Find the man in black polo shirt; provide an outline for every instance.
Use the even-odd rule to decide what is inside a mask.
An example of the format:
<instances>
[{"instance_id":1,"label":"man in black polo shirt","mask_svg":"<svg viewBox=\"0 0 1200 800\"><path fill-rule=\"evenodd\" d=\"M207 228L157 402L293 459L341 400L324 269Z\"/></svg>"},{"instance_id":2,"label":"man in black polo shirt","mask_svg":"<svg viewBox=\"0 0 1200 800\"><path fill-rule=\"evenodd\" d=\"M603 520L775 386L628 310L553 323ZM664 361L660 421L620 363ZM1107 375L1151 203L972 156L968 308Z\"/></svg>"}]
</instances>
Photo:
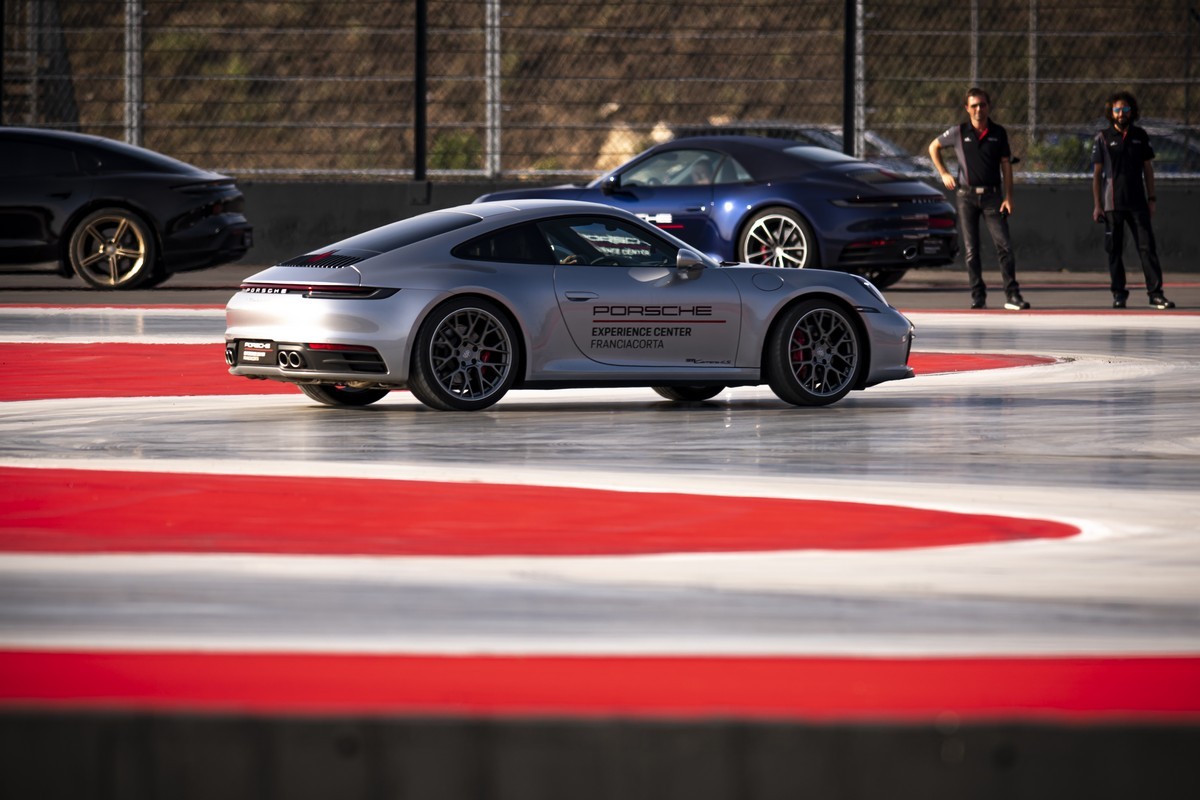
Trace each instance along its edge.
<instances>
[{"instance_id":1,"label":"man in black polo shirt","mask_svg":"<svg viewBox=\"0 0 1200 800\"><path fill-rule=\"evenodd\" d=\"M1024 310L1031 307L1022 297L1015 274L1015 262L1010 243L1007 217L1012 211L1012 191L1013 187L1011 153L1006 130L990 119L990 97L982 88L972 88L967 92L966 109L969 121L949 128L929 144L929 155L947 189L955 190L959 222L963 232L964 247L972 300L971 309L985 309L987 289L982 274L980 251L980 217L984 219L996 249L1006 294L1005 309ZM944 147L953 149L959 167L957 180L946 167L939 151Z\"/></svg>"},{"instance_id":2,"label":"man in black polo shirt","mask_svg":"<svg viewBox=\"0 0 1200 800\"><path fill-rule=\"evenodd\" d=\"M1093 219L1105 222L1110 279L1114 308L1125 308L1128 295L1123 260L1124 228L1128 224L1140 256L1150 305L1159 309L1173 308L1174 304L1163 296L1161 267L1158 260L1151 220L1155 208L1154 171L1151 162L1155 155L1146 131L1134 124L1139 117L1136 99L1128 92L1116 92L1106 100L1105 115L1112 125L1098 133L1093 141Z\"/></svg>"}]
</instances>

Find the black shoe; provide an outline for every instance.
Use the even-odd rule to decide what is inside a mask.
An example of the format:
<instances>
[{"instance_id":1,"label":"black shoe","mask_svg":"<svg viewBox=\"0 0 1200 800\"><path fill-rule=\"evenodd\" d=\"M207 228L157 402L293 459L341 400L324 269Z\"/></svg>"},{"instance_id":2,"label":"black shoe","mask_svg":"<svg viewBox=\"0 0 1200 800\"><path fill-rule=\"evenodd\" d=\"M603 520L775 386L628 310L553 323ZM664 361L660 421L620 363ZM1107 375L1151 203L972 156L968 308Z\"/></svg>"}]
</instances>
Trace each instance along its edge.
<instances>
[{"instance_id":1,"label":"black shoe","mask_svg":"<svg viewBox=\"0 0 1200 800\"><path fill-rule=\"evenodd\" d=\"M1150 296L1149 302L1150 306L1159 309L1170 309L1175 307L1175 304L1167 299L1162 294Z\"/></svg>"},{"instance_id":2,"label":"black shoe","mask_svg":"<svg viewBox=\"0 0 1200 800\"><path fill-rule=\"evenodd\" d=\"M1031 308L1030 304L1024 300L1019 293L1008 296L1004 307L1009 310L1027 310Z\"/></svg>"},{"instance_id":3,"label":"black shoe","mask_svg":"<svg viewBox=\"0 0 1200 800\"><path fill-rule=\"evenodd\" d=\"M973 310L977 310L986 308L986 300L983 298L977 298L972 300L970 308Z\"/></svg>"},{"instance_id":4,"label":"black shoe","mask_svg":"<svg viewBox=\"0 0 1200 800\"><path fill-rule=\"evenodd\" d=\"M1114 296L1113 305L1111 306L1115 309L1126 309L1126 298L1119 296Z\"/></svg>"}]
</instances>

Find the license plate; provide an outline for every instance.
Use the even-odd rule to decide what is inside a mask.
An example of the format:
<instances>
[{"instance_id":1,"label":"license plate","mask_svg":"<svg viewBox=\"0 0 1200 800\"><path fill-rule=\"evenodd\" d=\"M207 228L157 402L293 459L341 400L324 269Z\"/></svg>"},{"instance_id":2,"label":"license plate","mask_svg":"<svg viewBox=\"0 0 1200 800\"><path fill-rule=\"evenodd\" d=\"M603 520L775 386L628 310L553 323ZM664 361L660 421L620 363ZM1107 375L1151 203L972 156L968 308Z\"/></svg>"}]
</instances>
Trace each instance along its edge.
<instances>
[{"instance_id":1,"label":"license plate","mask_svg":"<svg viewBox=\"0 0 1200 800\"><path fill-rule=\"evenodd\" d=\"M240 340L238 350L238 363L254 365L273 365L275 361L275 343L267 341Z\"/></svg>"},{"instance_id":2,"label":"license plate","mask_svg":"<svg viewBox=\"0 0 1200 800\"><path fill-rule=\"evenodd\" d=\"M944 252L944 244L941 240L933 239L926 239L921 244L921 253L924 255L940 254Z\"/></svg>"}]
</instances>

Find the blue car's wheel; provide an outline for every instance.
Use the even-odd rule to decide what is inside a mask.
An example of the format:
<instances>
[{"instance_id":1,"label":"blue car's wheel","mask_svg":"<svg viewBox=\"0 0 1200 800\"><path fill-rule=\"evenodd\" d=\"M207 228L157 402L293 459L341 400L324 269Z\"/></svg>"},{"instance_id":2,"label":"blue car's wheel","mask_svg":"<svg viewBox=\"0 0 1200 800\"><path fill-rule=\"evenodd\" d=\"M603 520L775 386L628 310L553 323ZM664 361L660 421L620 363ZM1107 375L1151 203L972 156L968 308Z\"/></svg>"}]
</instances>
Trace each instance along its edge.
<instances>
[{"instance_id":1,"label":"blue car's wheel","mask_svg":"<svg viewBox=\"0 0 1200 800\"><path fill-rule=\"evenodd\" d=\"M864 353L858 328L843 307L825 300L809 300L788 309L772 328L765 356L765 371L770 387L779 398L794 405L809 406L829 405L841 399L856 385L863 367Z\"/></svg>"},{"instance_id":2,"label":"blue car's wheel","mask_svg":"<svg viewBox=\"0 0 1200 800\"><path fill-rule=\"evenodd\" d=\"M793 268L816 268L820 266L817 242L810 226L795 212L785 207L771 207L757 213L748 220L739 238L737 255L740 261L761 266Z\"/></svg>"}]
</instances>

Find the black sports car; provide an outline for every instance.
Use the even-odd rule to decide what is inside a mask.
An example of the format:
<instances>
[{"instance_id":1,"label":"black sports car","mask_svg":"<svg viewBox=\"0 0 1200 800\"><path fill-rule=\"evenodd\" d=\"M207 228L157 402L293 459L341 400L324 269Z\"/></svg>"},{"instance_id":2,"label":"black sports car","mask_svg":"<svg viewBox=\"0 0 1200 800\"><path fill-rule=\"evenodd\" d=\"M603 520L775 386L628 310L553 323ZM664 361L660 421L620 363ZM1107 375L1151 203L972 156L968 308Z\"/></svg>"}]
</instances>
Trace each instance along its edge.
<instances>
[{"instance_id":1,"label":"black sports car","mask_svg":"<svg viewBox=\"0 0 1200 800\"><path fill-rule=\"evenodd\" d=\"M157 284L176 272L206 268L238 260L252 245L252 228L244 216L244 197L231 177L206 171L158 153L101 137L60 131L19 128L0 128L0 264L27 264L57 262L64 277L75 273L96 289L129 289Z\"/></svg>"},{"instance_id":2,"label":"black sports car","mask_svg":"<svg viewBox=\"0 0 1200 800\"><path fill-rule=\"evenodd\" d=\"M479 201L531 198L586 200L623 208L669 232L714 258L766 266L831 269L861 274L883 288L896 282L909 268L951 264L957 251L956 212L940 190L873 164L824 148L766 137L721 135L678 139L654 147L585 186L566 186L517 189L486 194Z\"/></svg>"}]
</instances>

